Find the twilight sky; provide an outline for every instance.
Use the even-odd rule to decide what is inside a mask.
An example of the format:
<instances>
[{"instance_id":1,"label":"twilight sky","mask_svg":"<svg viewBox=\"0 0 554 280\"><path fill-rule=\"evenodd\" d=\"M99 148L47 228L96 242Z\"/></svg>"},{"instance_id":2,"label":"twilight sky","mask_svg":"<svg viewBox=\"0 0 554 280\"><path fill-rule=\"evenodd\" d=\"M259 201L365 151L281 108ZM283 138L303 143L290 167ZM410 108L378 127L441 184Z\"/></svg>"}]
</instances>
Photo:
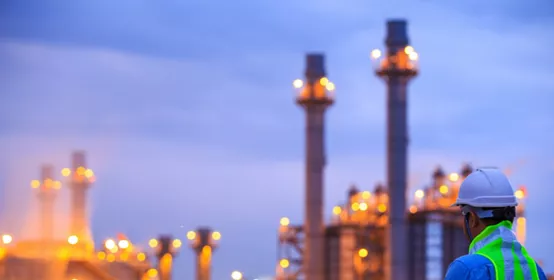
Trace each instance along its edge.
<instances>
[{"instance_id":1,"label":"twilight sky","mask_svg":"<svg viewBox=\"0 0 554 280\"><path fill-rule=\"evenodd\" d=\"M52 162L59 169L68 165L71 150L84 148L99 179L91 191L93 233L97 242L123 231L135 242L144 244L159 233L170 233L185 240L186 231L205 224L223 232L222 244L214 257L214 279L226 279L232 270L239 269L252 276L273 275L276 259L276 229L281 215L300 223L303 215L303 111L293 103L292 80L302 76L305 52L320 51L326 54L328 77L337 84L336 103L327 113L327 160L326 210L345 199L348 186L355 182L364 190L384 179L385 87L372 73L369 50L383 47L386 18L408 18L409 37L420 56L421 75L410 84L410 191L429 183L431 171L440 163L448 172L457 171L463 162L512 169L512 183L528 185L528 249L535 258L543 260L546 272L554 272L554 241L551 237L554 227L547 211L554 195L554 111L554 58L551 47L554 42L554 3L548 0L520 1L491 0L441 1L426 0L386 1L352 0L255 1L173 0L155 1L135 0L55 1L0 0L0 187L5 193L1 206L0 230L23 236L29 231L35 201L28 182L39 175L39 165ZM194 254L186 247L176 262L176 279L192 279ZM67 204L67 192L60 196L60 213Z\"/></svg>"}]
</instances>

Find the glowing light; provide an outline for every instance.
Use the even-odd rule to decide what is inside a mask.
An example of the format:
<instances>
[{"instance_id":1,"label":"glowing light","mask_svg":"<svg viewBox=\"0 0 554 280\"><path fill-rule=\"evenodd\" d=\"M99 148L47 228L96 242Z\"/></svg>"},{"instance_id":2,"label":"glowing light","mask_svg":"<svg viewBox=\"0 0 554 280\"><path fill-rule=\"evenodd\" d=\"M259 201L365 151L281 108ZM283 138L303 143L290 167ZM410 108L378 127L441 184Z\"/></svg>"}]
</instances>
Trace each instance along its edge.
<instances>
[{"instance_id":1,"label":"glowing light","mask_svg":"<svg viewBox=\"0 0 554 280\"><path fill-rule=\"evenodd\" d=\"M114 240L113 239L109 239L107 240L106 240L104 244L106 249L111 250L116 247L116 244Z\"/></svg>"},{"instance_id":2,"label":"glowing light","mask_svg":"<svg viewBox=\"0 0 554 280\"><path fill-rule=\"evenodd\" d=\"M523 199L525 196L523 191L522 190L518 190L514 192L515 197L518 199Z\"/></svg>"},{"instance_id":3,"label":"glowing light","mask_svg":"<svg viewBox=\"0 0 554 280\"><path fill-rule=\"evenodd\" d=\"M7 234L3 234L5 235L2 235L2 243L8 245L6 244L10 244L13 240L12 236Z\"/></svg>"},{"instance_id":4,"label":"glowing light","mask_svg":"<svg viewBox=\"0 0 554 280\"><path fill-rule=\"evenodd\" d=\"M90 169L86 169L84 173L84 176L88 178L90 178L94 176L94 172Z\"/></svg>"},{"instance_id":5,"label":"glowing light","mask_svg":"<svg viewBox=\"0 0 554 280\"><path fill-rule=\"evenodd\" d=\"M60 189L61 187L61 182L59 181L54 181L53 186L54 189Z\"/></svg>"},{"instance_id":6,"label":"glowing light","mask_svg":"<svg viewBox=\"0 0 554 280\"><path fill-rule=\"evenodd\" d=\"M158 271L156 269L152 268L147 271L147 276L152 278L157 277L158 273Z\"/></svg>"},{"instance_id":7,"label":"glowing light","mask_svg":"<svg viewBox=\"0 0 554 280\"><path fill-rule=\"evenodd\" d=\"M106 258L106 253L104 252L98 252L97 255L98 259L103 260Z\"/></svg>"},{"instance_id":8,"label":"glowing light","mask_svg":"<svg viewBox=\"0 0 554 280\"><path fill-rule=\"evenodd\" d=\"M382 213L386 212L387 208L387 206L386 205L381 203L381 204L378 205L378 211Z\"/></svg>"},{"instance_id":9,"label":"glowing light","mask_svg":"<svg viewBox=\"0 0 554 280\"><path fill-rule=\"evenodd\" d=\"M203 246L202 250L202 254L207 255L211 254L212 250L212 248L211 247L206 245L207 246Z\"/></svg>"},{"instance_id":10,"label":"glowing light","mask_svg":"<svg viewBox=\"0 0 554 280\"><path fill-rule=\"evenodd\" d=\"M125 249L129 248L130 244L131 243L127 240L121 240L118 242L118 246L123 249Z\"/></svg>"},{"instance_id":11,"label":"glowing light","mask_svg":"<svg viewBox=\"0 0 554 280\"><path fill-rule=\"evenodd\" d=\"M212 239L217 241L221 239L221 233L216 231L217 232L213 232L212 235Z\"/></svg>"},{"instance_id":12,"label":"glowing light","mask_svg":"<svg viewBox=\"0 0 554 280\"><path fill-rule=\"evenodd\" d=\"M80 166L81 167L78 167L76 171L77 175L82 176L84 176L86 169L84 167Z\"/></svg>"},{"instance_id":13,"label":"glowing light","mask_svg":"<svg viewBox=\"0 0 554 280\"><path fill-rule=\"evenodd\" d=\"M418 53L414 52L413 52L409 54L408 55L409 59L415 61L416 59L417 61L419 57Z\"/></svg>"},{"instance_id":14,"label":"glowing light","mask_svg":"<svg viewBox=\"0 0 554 280\"><path fill-rule=\"evenodd\" d=\"M342 208L339 206L335 206L333 209L333 214L336 215L340 215L341 211L342 213Z\"/></svg>"},{"instance_id":15,"label":"glowing light","mask_svg":"<svg viewBox=\"0 0 554 280\"><path fill-rule=\"evenodd\" d=\"M404 52L409 55L410 54L414 52L414 48L411 46L407 46L404 48Z\"/></svg>"},{"instance_id":16,"label":"glowing light","mask_svg":"<svg viewBox=\"0 0 554 280\"><path fill-rule=\"evenodd\" d=\"M335 86L334 83L330 82L329 81L326 85L326 89L329 91L333 91L335 90Z\"/></svg>"},{"instance_id":17,"label":"glowing light","mask_svg":"<svg viewBox=\"0 0 554 280\"><path fill-rule=\"evenodd\" d=\"M447 194L449 189L447 185L441 185L439 188L439 192L442 194Z\"/></svg>"},{"instance_id":18,"label":"glowing light","mask_svg":"<svg viewBox=\"0 0 554 280\"><path fill-rule=\"evenodd\" d=\"M364 191L363 193L362 191L362 198L365 199L369 199L371 195L372 194L368 191Z\"/></svg>"},{"instance_id":19,"label":"glowing light","mask_svg":"<svg viewBox=\"0 0 554 280\"><path fill-rule=\"evenodd\" d=\"M451 173L449 176L449 180L453 182L458 181L460 177L458 173Z\"/></svg>"},{"instance_id":20,"label":"glowing light","mask_svg":"<svg viewBox=\"0 0 554 280\"><path fill-rule=\"evenodd\" d=\"M177 249L181 247L182 245L182 244L181 240L177 239L174 239L172 243L172 246Z\"/></svg>"},{"instance_id":21,"label":"glowing light","mask_svg":"<svg viewBox=\"0 0 554 280\"><path fill-rule=\"evenodd\" d=\"M526 218L524 217L519 217L518 219L517 217L516 223L517 227L516 228L516 234L517 238L520 243L524 244L526 240Z\"/></svg>"},{"instance_id":22,"label":"glowing light","mask_svg":"<svg viewBox=\"0 0 554 280\"><path fill-rule=\"evenodd\" d=\"M415 193L415 197L420 199L424 197L424 195L425 195L423 190L417 190Z\"/></svg>"},{"instance_id":23,"label":"glowing light","mask_svg":"<svg viewBox=\"0 0 554 280\"><path fill-rule=\"evenodd\" d=\"M234 280L242 280L243 276L243 274L241 272L237 271L233 271L231 274L231 278Z\"/></svg>"},{"instance_id":24,"label":"glowing light","mask_svg":"<svg viewBox=\"0 0 554 280\"><path fill-rule=\"evenodd\" d=\"M293 81L293 87L297 89L299 89L303 87L304 83L301 79L297 79Z\"/></svg>"},{"instance_id":25,"label":"glowing light","mask_svg":"<svg viewBox=\"0 0 554 280\"><path fill-rule=\"evenodd\" d=\"M280 219L280 225L283 226L287 226L291 223L290 222L289 218L285 217L284 217Z\"/></svg>"},{"instance_id":26,"label":"glowing light","mask_svg":"<svg viewBox=\"0 0 554 280\"><path fill-rule=\"evenodd\" d=\"M188 231L190 232L187 232L187 239L192 240L194 240L196 237L196 232L192 231Z\"/></svg>"},{"instance_id":27,"label":"glowing light","mask_svg":"<svg viewBox=\"0 0 554 280\"><path fill-rule=\"evenodd\" d=\"M67 177L71 174L71 170L68 168L63 168L61 172L62 176Z\"/></svg>"},{"instance_id":28,"label":"glowing light","mask_svg":"<svg viewBox=\"0 0 554 280\"><path fill-rule=\"evenodd\" d=\"M120 254L120 259L123 261L127 261L129 256L128 253L125 252Z\"/></svg>"},{"instance_id":29,"label":"glowing light","mask_svg":"<svg viewBox=\"0 0 554 280\"><path fill-rule=\"evenodd\" d=\"M47 188L52 188L53 184L53 180L49 178L48 178L44 180L44 186Z\"/></svg>"},{"instance_id":30,"label":"glowing light","mask_svg":"<svg viewBox=\"0 0 554 280\"><path fill-rule=\"evenodd\" d=\"M38 180L32 180L31 183L31 187L36 189L36 188L40 187L40 181Z\"/></svg>"},{"instance_id":31,"label":"glowing light","mask_svg":"<svg viewBox=\"0 0 554 280\"><path fill-rule=\"evenodd\" d=\"M288 259L281 259L279 263L279 264L282 268L286 268L289 267L290 263Z\"/></svg>"},{"instance_id":32,"label":"glowing light","mask_svg":"<svg viewBox=\"0 0 554 280\"><path fill-rule=\"evenodd\" d=\"M360 203L359 208L361 211L365 211L369 208L368 207L367 203Z\"/></svg>"},{"instance_id":33,"label":"glowing light","mask_svg":"<svg viewBox=\"0 0 554 280\"><path fill-rule=\"evenodd\" d=\"M79 240L77 236L76 235L72 235L70 236L69 236L67 240L69 244L73 245L77 244Z\"/></svg>"},{"instance_id":34,"label":"glowing light","mask_svg":"<svg viewBox=\"0 0 554 280\"><path fill-rule=\"evenodd\" d=\"M150 239L149 242L149 246L152 248L154 248L158 246L158 240L154 239Z\"/></svg>"},{"instance_id":35,"label":"glowing light","mask_svg":"<svg viewBox=\"0 0 554 280\"><path fill-rule=\"evenodd\" d=\"M111 254L107 255L107 258L106 258L108 262L114 262L115 260L115 255Z\"/></svg>"},{"instance_id":36,"label":"glowing light","mask_svg":"<svg viewBox=\"0 0 554 280\"><path fill-rule=\"evenodd\" d=\"M372 59L376 59L380 58L382 54L380 50L379 49L375 49L371 51L370 55Z\"/></svg>"},{"instance_id":37,"label":"glowing light","mask_svg":"<svg viewBox=\"0 0 554 280\"><path fill-rule=\"evenodd\" d=\"M322 86L326 86L329 82L328 78L324 77L322 77L319 81Z\"/></svg>"},{"instance_id":38,"label":"glowing light","mask_svg":"<svg viewBox=\"0 0 554 280\"><path fill-rule=\"evenodd\" d=\"M359 257L364 258L368 256L368 250L364 248L360 249L359 248L358 255Z\"/></svg>"},{"instance_id":39,"label":"glowing light","mask_svg":"<svg viewBox=\"0 0 554 280\"><path fill-rule=\"evenodd\" d=\"M418 210L416 206L411 206L409 209L410 213L414 214L414 213L418 212L416 211Z\"/></svg>"},{"instance_id":40,"label":"glowing light","mask_svg":"<svg viewBox=\"0 0 554 280\"><path fill-rule=\"evenodd\" d=\"M137 256L137 260L141 262L144 261L145 261L146 257L147 256L143 253L138 253Z\"/></svg>"},{"instance_id":41,"label":"glowing light","mask_svg":"<svg viewBox=\"0 0 554 280\"><path fill-rule=\"evenodd\" d=\"M357 211L361 208L360 207L359 203L355 202L353 203L352 203L351 208L353 211Z\"/></svg>"}]
</instances>

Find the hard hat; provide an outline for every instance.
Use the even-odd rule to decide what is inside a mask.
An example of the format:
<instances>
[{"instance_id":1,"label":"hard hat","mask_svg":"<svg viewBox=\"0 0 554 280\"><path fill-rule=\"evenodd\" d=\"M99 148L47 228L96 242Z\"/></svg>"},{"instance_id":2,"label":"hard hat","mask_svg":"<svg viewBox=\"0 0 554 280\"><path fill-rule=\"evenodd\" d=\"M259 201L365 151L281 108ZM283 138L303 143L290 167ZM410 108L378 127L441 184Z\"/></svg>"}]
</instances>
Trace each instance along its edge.
<instances>
[{"instance_id":1,"label":"hard hat","mask_svg":"<svg viewBox=\"0 0 554 280\"><path fill-rule=\"evenodd\" d=\"M479 168L470 174L462 183L460 187L457 200L452 206L469 205L475 207L479 207L488 208L517 206L517 200L514 194L513 188L506 175L496 168Z\"/></svg>"}]
</instances>

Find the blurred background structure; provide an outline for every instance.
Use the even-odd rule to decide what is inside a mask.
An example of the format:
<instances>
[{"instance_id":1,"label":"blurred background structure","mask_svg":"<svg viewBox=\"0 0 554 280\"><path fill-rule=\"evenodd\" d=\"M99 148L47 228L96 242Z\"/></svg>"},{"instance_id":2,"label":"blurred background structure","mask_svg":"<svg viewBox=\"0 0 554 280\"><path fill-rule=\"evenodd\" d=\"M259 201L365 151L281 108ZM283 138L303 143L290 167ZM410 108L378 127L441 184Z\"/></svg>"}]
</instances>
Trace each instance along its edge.
<instances>
[{"instance_id":1,"label":"blurred background structure","mask_svg":"<svg viewBox=\"0 0 554 280\"><path fill-rule=\"evenodd\" d=\"M72 155L73 168L63 168L60 173L71 187L71 209L69 214L70 227L67 231L67 240L59 240L53 237L54 217L53 212L56 196L65 183L56 179L53 165L44 165L41 169L41 179L31 181L31 187L36 190L39 204L39 220L35 222L40 225L39 239L26 240L19 237L3 233L0 245L0 280L22 280L37 279L60 280L70 279L81 280L168 280L172 279L173 261L182 245L182 241L165 234L150 240L148 245L152 250L141 249L140 244L134 244L125 234L118 234L117 238L109 238L96 247L90 233L89 216L87 212L87 190L96 179L93 170L87 167L84 152L78 151ZM204 229L200 229L196 232L190 232L187 237L192 240L198 235L198 242L210 242L205 244L198 243L199 249L198 260L198 280L210 280L211 260L211 249L222 234ZM210 238L206 239L208 233ZM155 263L150 262L154 259Z\"/></svg>"}]
</instances>

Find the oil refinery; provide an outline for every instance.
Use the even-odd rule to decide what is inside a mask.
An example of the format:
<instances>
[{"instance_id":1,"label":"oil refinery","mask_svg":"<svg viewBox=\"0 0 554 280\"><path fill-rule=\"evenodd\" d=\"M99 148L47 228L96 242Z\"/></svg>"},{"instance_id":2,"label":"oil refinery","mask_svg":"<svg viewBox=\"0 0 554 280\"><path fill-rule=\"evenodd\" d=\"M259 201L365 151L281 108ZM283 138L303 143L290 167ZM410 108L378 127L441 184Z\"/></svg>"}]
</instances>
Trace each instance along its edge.
<instances>
[{"instance_id":1,"label":"oil refinery","mask_svg":"<svg viewBox=\"0 0 554 280\"><path fill-rule=\"evenodd\" d=\"M456 258L467 253L469 244L462 230L462 217L457 209L449 206L455 201L460 184L474 169L468 164L463 164L460 170L448 172L439 167L430 173L429 184L408 195L408 138L407 96L409 82L419 74L418 54L409 42L406 20L392 20L387 22L385 50L373 50L371 54L375 75L387 85L386 120L386 184L380 184L371 189L360 189L354 185L347 188L345 197L332 207L333 218L326 222L324 212L325 167L328 161L325 154L325 113L334 103L335 84L327 77L324 54L314 53L306 55L305 80L296 79L292 84L297 94L296 103L305 113L304 221L296 225L286 216L279 221L275 279L281 280L406 280L443 279L448 265ZM31 182L39 208L40 236L32 240L26 240L0 231L2 238L0 245L0 280L25 280L29 279L62 280L121 280L172 279L173 263L183 246L182 241L168 234L150 240L143 250L122 233L113 238L106 238L102 244L94 244L87 209L87 195L96 179L94 171L88 167L84 151L73 152L71 167L57 170L51 165L42 165L40 178ZM190 248L195 256L195 280L211 280L212 257L223 234L208 227L200 227L186 234ZM70 193L69 226L64 240L55 239L53 232L55 221L54 208L59 199L58 192L66 186ZM515 194L519 201L514 229L519 241L524 244L526 237L525 199L528 193L524 186L518 186ZM240 280L263 279L247 277L240 270L229 273L229 279ZM57 180L57 174L65 179Z\"/></svg>"},{"instance_id":2,"label":"oil refinery","mask_svg":"<svg viewBox=\"0 0 554 280\"><path fill-rule=\"evenodd\" d=\"M95 246L91 233L87 211L87 192L92 186L96 178L93 170L87 167L84 151L73 152L71 168L64 168L59 172L67 181L57 181L53 165L44 165L41 169L41 179L31 181L30 186L36 191L39 213L40 236L36 239L24 240L7 233L1 233L0 252L0 280L27 280L31 279L60 280L151 280L155 279L164 280L172 279L173 261L182 246L182 241L169 235L163 235L149 240L147 249L141 250L140 244L135 244L122 233L115 238L106 238L103 243ZM210 279L211 255L221 237L221 233L205 228L200 228L196 231L190 231L187 235L192 248L197 255L197 279L202 280ZM53 237L54 209L58 192L65 184L69 184L71 208L68 214L70 223L65 240L59 240Z\"/></svg>"}]
</instances>

